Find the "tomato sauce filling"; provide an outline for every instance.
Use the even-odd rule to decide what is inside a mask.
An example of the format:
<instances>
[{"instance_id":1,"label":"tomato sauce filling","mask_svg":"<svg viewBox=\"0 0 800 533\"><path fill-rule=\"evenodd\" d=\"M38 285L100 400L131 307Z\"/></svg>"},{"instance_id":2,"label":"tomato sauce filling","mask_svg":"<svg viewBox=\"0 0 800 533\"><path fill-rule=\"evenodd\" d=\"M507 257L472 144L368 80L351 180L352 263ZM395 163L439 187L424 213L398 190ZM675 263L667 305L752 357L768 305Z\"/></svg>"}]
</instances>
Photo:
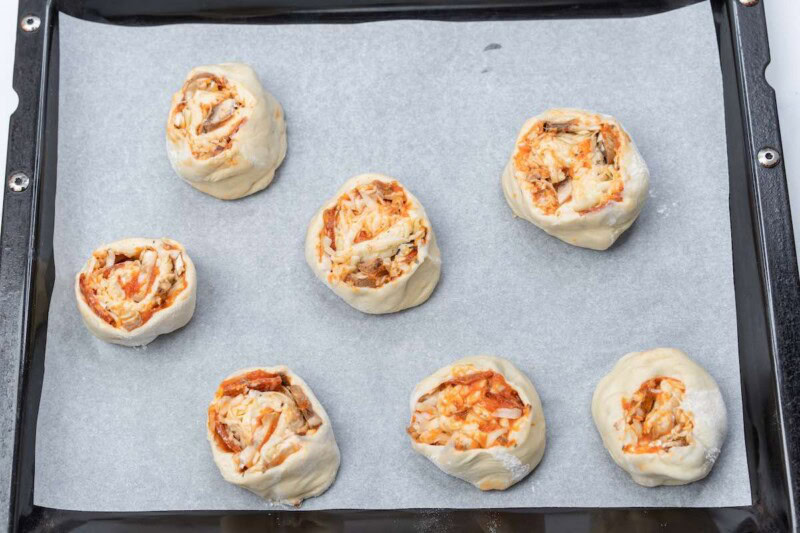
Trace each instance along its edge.
<instances>
[{"instance_id":1,"label":"tomato sauce filling","mask_svg":"<svg viewBox=\"0 0 800 533\"><path fill-rule=\"evenodd\" d=\"M262 471L279 466L303 445L297 437L314 434L323 423L321 418L315 414L310 401L301 386L292 384L290 376L267 372L263 370L254 370L226 380L221 383L208 410L208 427L218 448L231 455L239 472L252 471Z\"/></svg>"},{"instance_id":2,"label":"tomato sauce filling","mask_svg":"<svg viewBox=\"0 0 800 533\"><path fill-rule=\"evenodd\" d=\"M236 85L231 83L224 77L208 73L199 73L185 82L181 91L182 97L179 103L172 109L169 119L168 127L171 137L175 139L185 139L194 158L200 160L208 159L232 148L234 136L247 121L246 111L248 103L237 89Z\"/></svg>"},{"instance_id":3,"label":"tomato sauce filling","mask_svg":"<svg viewBox=\"0 0 800 533\"><path fill-rule=\"evenodd\" d=\"M686 389L682 381L668 377L656 377L642 383L639 389L629 398L622 398L622 405L626 427L626 434L623 452L631 454L637 454L665 452L675 447L689 446L693 441L692 433L694 422L692 414L680 408Z\"/></svg>"},{"instance_id":4,"label":"tomato sauce filling","mask_svg":"<svg viewBox=\"0 0 800 533\"><path fill-rule=\"evenodd\" d=\"M330 281L342 281L354 287L365 288L378 288L407 273L418 260L419 247L427 242L428 229L422 218L412 216L412 204L401 185L395 181L387 183L379 179L356 187L340 196L335 205L323 211L323 225L318 236L317 252L319 260L328 272Z\"/></svg>"},{"instance_id":5,"label":"tomato sauce filling","mask_svg":"<svg viewBox=\"0 0 800 533\"><path fill-rule=\"evenodd\" d=\"M79 274L79 288L85 302L96 315L113 327L131 331L147 323L156 313L169 307L186 287L185 266L182 253L176 248L169 244L169 248L144 247L136 249L131 256L108 249L96 251L90 261L90 271Z\"/></svg>"},{"instance_id":6,"label":"tomato sauce filling","mask_svg":"<svg viewBox=\"0 0 800 533\"><path fill-rule=\"evenodd\" d=\"M543 214L556 215L562 206L569 206L576 212L582 215L601 209L612 202L621 202L624 185L620 168L620 148L624 140L630 142L626 134L614 124L603 122L599 117L580 117L561 122L539 121L532 126L517 146L513 160L516 178L524 190L528 191L534 203Z\"/></svg>"},{"instance_id":7,"label":"tomato sauce filling","mask_svg":"<svg viewBox=\"0 0 800 533\"><path fill-rule=\"evenodd\" d=\"M480 449L496 446L512 447L517 444L513 434L523 428L524 424L529 423L531 406L524 404L516 390L509 385L501 374L490 370L478 371L471 366L453 368L454 377L419 398L417 402L407 431L414 440L420 443L434 445L453 445L457 450Z\"/></svg>"}]
</instances>

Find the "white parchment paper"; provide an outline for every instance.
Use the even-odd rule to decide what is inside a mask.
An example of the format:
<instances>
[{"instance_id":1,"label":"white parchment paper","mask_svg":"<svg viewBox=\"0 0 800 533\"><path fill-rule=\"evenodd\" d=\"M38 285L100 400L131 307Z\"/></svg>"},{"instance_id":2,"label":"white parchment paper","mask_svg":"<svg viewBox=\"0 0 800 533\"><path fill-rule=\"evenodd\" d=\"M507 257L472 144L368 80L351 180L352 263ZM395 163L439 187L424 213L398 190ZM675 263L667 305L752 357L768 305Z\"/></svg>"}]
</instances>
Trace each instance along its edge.
<instances>
[{"instance_id":1,"label":"white parchment paper","mask_svg":"<svg viewBox=\"0 0 800 533\"><path fill-rule=\"evenodd\" d=\"M242 367L286 363L309 383L330 414L343 458L337 481L323 496L305 502L301 509L362 508L747 505L750 495L743 436L728 206L728 178L720 74L710 7L703 4L645 18L457 23L409 21L317 26L183 25L126 29L60 17L61 60L58 171L55 240L57 276L50 310L44 387L38 421L35 503L52 507L93 510L262 509L270 505L222 480L204 437L206 409L221 378ZM501 193L500 176L520 127L527 118L551 106L582 107L615 115L633 136L652 172L651 198L637 222L612 249L602 253L569 246L513 216ZM683 487L641 488L611 461L592 423L589 404L595 384L624 353L662 345L683 348L718 380L729 409L730 433L716 467L706 480ZM430 300L418 308L387 316L369 316L353 310L313 277L303 258L304 231L313 213L349 176L376 170L398 177L422 201L435 228L443 259L443 278ZM506 356L530 376L542 397L547 423L547 448L542 463L529 477L505 492L484 493L444 473L411 450L406 433L409 393L420 379L456 358L480 352ZM250 63L287 111L290 152L268 190L240 201L224 202L198 192L172 174L165 152L164 127L171 96L192 66L234 60ZM72 278L96 245L129 236L169 236L185 244L196 264L199 280L197 312L188 326L139 350L97 341L85 330L73 301Z\"/></svg>"}]
</instances>

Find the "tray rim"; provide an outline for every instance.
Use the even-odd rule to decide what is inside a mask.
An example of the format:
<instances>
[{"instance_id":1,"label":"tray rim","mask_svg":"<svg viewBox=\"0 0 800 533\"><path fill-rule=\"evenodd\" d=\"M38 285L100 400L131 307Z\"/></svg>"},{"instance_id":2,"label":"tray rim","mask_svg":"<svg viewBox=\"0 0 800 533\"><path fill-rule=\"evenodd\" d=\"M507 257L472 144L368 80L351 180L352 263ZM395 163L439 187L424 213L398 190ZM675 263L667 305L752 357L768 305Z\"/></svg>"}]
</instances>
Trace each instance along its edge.
<instances>
[{"instance_id":1,"label":"tray rim","mask_svg":"<svg viewBox=\"0 0 800 533\"><path fill-rule=\"evenodd\" d=\"M590 520L618 514L652 523L665 519L669 530L697 524L696 519L708 515L718 530L756 528L763 531L797 530L798 461L800 456L800 403L782 400L800 394L800 373L790 367L800 353L800 287L783 162L770 169L758 165L756 154L765 145L781 150L775 95L763 76L770 58L763 4L748 7L735 0L711 0L721 60L731 186L731 224L734 229L734 200L749 206L753 249L739 243L739 254L751 259L761 285L746 296L736 287L737 323L754 298L762 299L764 315L752 329L763 328L763 340L768 347L774 390L749 392L744 374L742 380L745 421L752 420L748 407L753 394L774 410L773 417L745 428L754 505L747 507L707 508L553 508L466 510L441 509L435 511L454 524L473 525L472 518L485 515L523 515L529 518L557 516L585 531ZM98 0L20 0L19 19L32 13L42 18L40 30L29 34L18 27L13 83L21 102L11 119L6 176L25 171L32 183L24 192L5 192L0 253L0 345L9 397L0 396L0 406L13 407L12 470L9 480L9 530L71 529L83 523L124 525L151 521L158 528L194 520L197 527L213 529L225 517L269 518L275 526L293 515L296 522L327 518L346 529L364 527L366 518L390 529L397 519L410 526L432 511L396 510L267 511L263 512L215 511L112 513L64 511L33 506L33 442L44 361L47 310L54 277L52 261L52 217L54 209L58 87L58 11L102 22L136 25L198 21L186 13L147 19L133 15L104 16L97 8ZM389 8L390 0L341 0L338 8L319 0L302 0L305 9L287 12L285 3L271 1L269 13L249 11L234 19L213 11L201 14L204 22L357 22L395 18L470 19L484 9L482 17L529 18L533 12L546 17L580 12L568 6L587 5L586 15L632 16L682 7L697 0L661 0L643 8L641 1L625 6L624 0L458 0L445 9L443 0L414 0ZM741 373L753 362L743 355L742 327L739 323ZM238 7L254 2L217 0L208 3ZM752 462L766 458L767 469ZM146 0L118 5L152 4ZM734 181L741 191L734 196Z\"/></svg>"}]
</instances>

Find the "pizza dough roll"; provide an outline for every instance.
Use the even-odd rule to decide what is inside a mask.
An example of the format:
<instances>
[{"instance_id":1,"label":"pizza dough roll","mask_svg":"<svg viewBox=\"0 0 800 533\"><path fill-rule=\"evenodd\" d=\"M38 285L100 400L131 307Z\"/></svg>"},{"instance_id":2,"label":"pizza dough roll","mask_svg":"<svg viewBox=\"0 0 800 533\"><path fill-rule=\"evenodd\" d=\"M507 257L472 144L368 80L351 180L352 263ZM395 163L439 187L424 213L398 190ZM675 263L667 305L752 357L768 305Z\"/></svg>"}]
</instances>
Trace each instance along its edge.
<instances>
[{"instance_id":1,"label":"pizza dough roll","mask_svg":"<svg viewBox=\"0 0 800 533\"><path fill-rule=\"evenodd\" d=\"M265 499L275 502L298 505L305 499L320 495L334 482L340 462L340 454L328 415L306 383L285 366L243 369L233 374L221 383L208 409L207 434L215 463L226 481L245 488Z\"/></svg>"},{"instance_id":2,"label":"pizza dough roll","mask_svg":"<svg viewBox=\"0 0 800 533\"><path fill-rule=\"evenodd\" d=\"M192 186L205 193L226 200L241 198L266 188L272 180L286 153L286 127L283 111L277 100L263 89L254 71L247 65L235 63L195 67L190 71L181 90L174 94L167 124L167 152L173 169Z\"/></svg>"},{"instance_id":3,"label":"pizza dough roll","mask_svg":"<svg viewBox=\"0 0 800 533\"><path fill-rule=\"evenodd\" d=\"M352 177L340 189L316 214L309 225L305 246L306 260L316 276L349 304L362 312L375 314L396 312L425 302L438 282L441 268L441 260L432 226L420 201L395 179L379 174L370 173Z\"/></svg>"},{"instance_id":4,"label":"pizza dough roll","mask_svg":"<svg viewBox=\"0 0 800 533\"><path fill-rule=\"evenodd\" d=\"M540 399L531 381L509 361L498 357L483 355L464 358L440 369L419 383L412 393L410 401L411 422L407 430L410 436L413 449L429 459L444 472L469 482L481 490L503 490L518 482L538 465L543 455L545 446L545 422Z\"/></svg>"},{"instance_id":5,"label":"pizza dough roll","mask_svg":"<svg viewBox=\"0 0 800 533\"><path fill-rule=\"evenodd\" d=\"M501 179L504 195L514 214L529 221L551 235L573 245L604 251L635 221L646 200L649 184L649 173L645 163L629 135L613 117L575 109L552 109L528 120L519 133L512 156L506 166Z\"/></svg>"},{"instance_id":6,"label":"pizza dough roll","mask_svg":"<svg viewBox=\"0 0 800 533\"><path fill-rule=\"evenodd\" d=\"M714 379L702 368L681 351L670 348L658 348L649 351L629 353L621 358L609 374L600 381L595 390L592 402L592 414L597 428L612 459L630 475L636 483L649 487L661 485L682 485L704 478L711 470L719 454L727 432L727 416L722 396Z\"/></svg>"},{"instance_id":7,"label":"pizza dough roll","mask_svg":"<svg viewBox=\"0 0 800 533\"><path fill-rule=\"evenodd\" d=\"M157 239L129 238L101 246L95 250L84 267L75 277L75 295L79 311L89 331L102 340L127 346L146 345L162 334L169 333L186 325L193 315L196 301L196 274L194 265L183 246L177 242L166 238Z\"/></svg>"}]
</instances>

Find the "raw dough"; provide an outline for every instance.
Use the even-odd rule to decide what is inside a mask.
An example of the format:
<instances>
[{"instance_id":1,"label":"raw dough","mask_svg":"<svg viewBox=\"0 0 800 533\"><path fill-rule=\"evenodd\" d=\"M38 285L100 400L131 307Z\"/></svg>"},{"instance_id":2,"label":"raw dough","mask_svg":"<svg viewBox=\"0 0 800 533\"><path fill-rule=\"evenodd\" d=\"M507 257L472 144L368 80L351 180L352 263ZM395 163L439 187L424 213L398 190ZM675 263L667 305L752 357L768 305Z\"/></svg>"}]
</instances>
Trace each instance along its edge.
<instances>
[{"instance_id":1,"label":"raw dough","mask_svg":"<svg viewBox=\"0 0 800 533\"><path fill-rule=\"evenodd\" d=\"M226 481L245 488L270 501L298 506L305 499L319 495L329 488L336 476L340 462L340 454L328 415L307 384L298 376L285 366L242 369L227 378L220 385L208 410L207 435L215 462Z\"/></svg>"},{"instance_id":2,"label":"raw dough","mask_svg":"<svg viewBox=\"0 0 800 533\"><path fill-rule=\"evenodd\" d=\"M362 312L376 314L394 312L421 304L427 300L438 282L441 268L441 258L432 226L419 200L395 179L381 174L369 173L352 177L339 190L315 215L308 228L305 246L306 260L316 276L349 304Z\"/></svg>"},{"instance_id":3,"label":"raw dough","mask_svg":"<svg viewBox=\"0 0 800 533\"><path fill-rule=\"evenodd\" d=\"M469 482L481 490L503 490L518 482L534 469L542 459L545 446L545 422L540 399L531 381L509 361L495 356L482 355L464 358L438 370L417 385L410 397L411 423L408 429L413 449L428 458L444 472Z\"/></svg>"},{"instance_id":4,"label":"raw dough","mask_svg":"<svg viewBox=\"0 0 800 533\"><path fill-rule=\"evenodd\" d=\"M185 180L200 191L221 199L237 199L262 190L270 184L286 153L286 127L283 111L277 100L263 88L254 71L247 65L234 63L195 67L190 71L181 90L174 94L166 128L167 152L173 169Z\"/></svg>"},{"instance_id":5,"label":"raw dough","mask_svg":"<svg viewBox=\"0 0 800 533\"><path fill-rule=\"evenodd\" d=\"M682 485L704 478L711 470L721 450L727 431L727 416L722 396L714 379L702 368L681 351L670 348L658 348L647 351L630 353L622 357L610 372L597 384L592 401L592 413L596 426L611 457L618 465L628 472L636 483L649 487L661 485Z\"/></svg>"},{"instance_id":6,"label":"raw dough","mask_svg":"<svg viewBox=\"0 0 800 533\"><path fill-rule=\"evenodd\" d=\"M75 295L79 311L89 331L104 341L129 346L146 345L162 334L169 333L186 325L193 315L196 301L196 272L193 263L183 246L177 242L166 238L157 239L129 238L98 247L75 279Z\"/></svg>"},{"instance_id":7,"label":"raw dough","mask_svg":"<svg viewBox=\"0 0 800 533\"><path fill-rule=\"evenodd\" d=\"M570 244L603 251L611 246L621 234L631 226L639 214L646 200L649 184L649 173L646 165L629 135L613 117L575 109L552 109L526 121L518 135L512 155L504 170L501 181L505 197L514 214L531 222L548 233Z\"/></svg>"}]
</instances>

